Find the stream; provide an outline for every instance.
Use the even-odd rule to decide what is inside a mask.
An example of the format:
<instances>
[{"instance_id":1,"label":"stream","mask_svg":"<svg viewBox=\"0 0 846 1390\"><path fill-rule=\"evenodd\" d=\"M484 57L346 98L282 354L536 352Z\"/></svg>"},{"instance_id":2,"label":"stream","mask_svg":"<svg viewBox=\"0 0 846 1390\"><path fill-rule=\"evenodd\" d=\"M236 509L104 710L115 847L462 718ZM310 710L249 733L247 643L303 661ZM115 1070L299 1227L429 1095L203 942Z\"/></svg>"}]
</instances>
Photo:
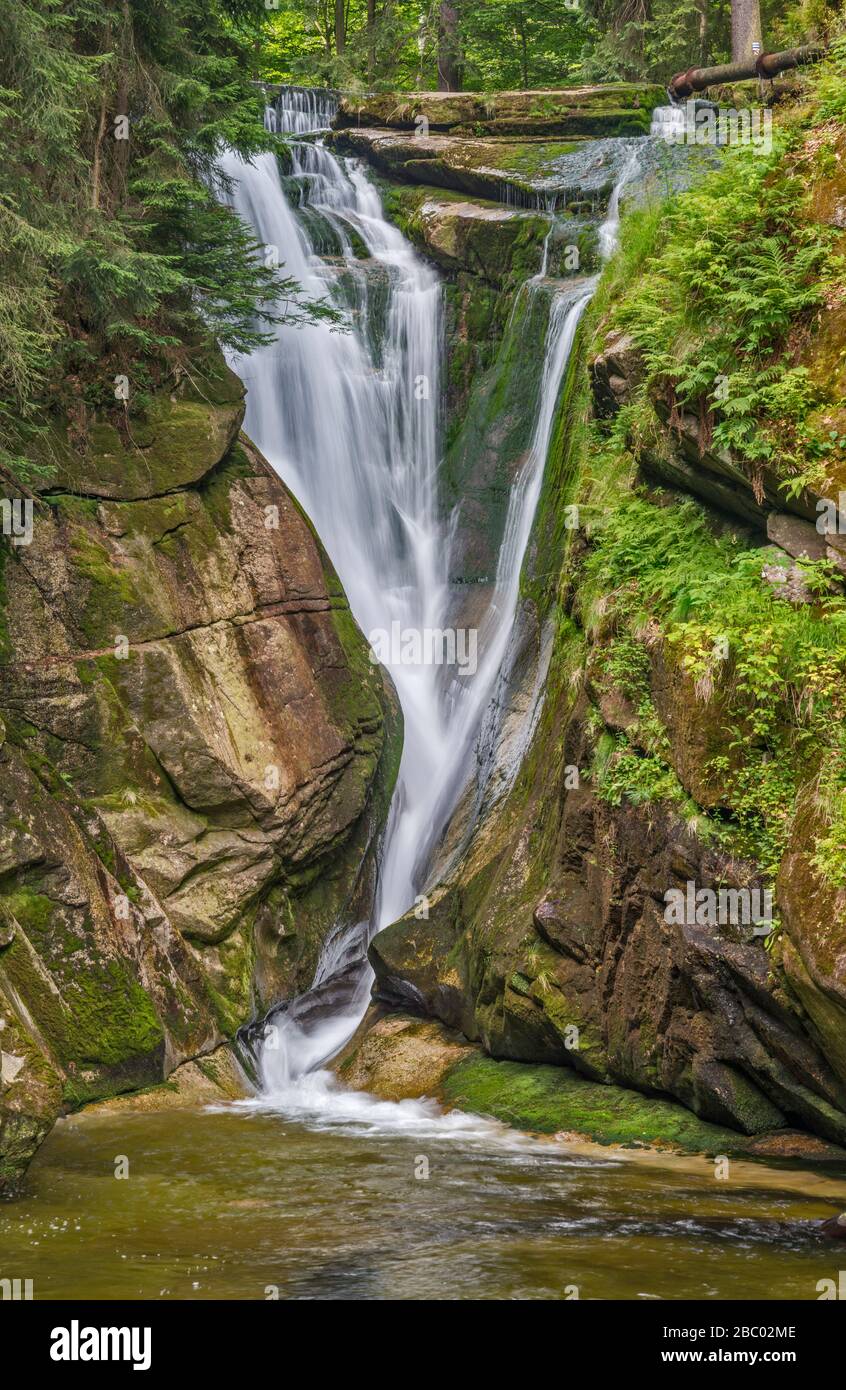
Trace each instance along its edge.
<instances>
[{"instance_id":1,"label":"stream","mask_svg":"<svg viewBox=\"0 0 846 1390\"><path fill-rule=\"evenodd\" d=\"M818 1280L837 1277L843 1252L818 1237L813 1225L842 1203L844 1182L810 1173L732 1163L730 1181L718 1181L706 1160L580 1152L563 1143L535 1141L459 1113L445 1119L420 1101L393 1105L365 1096L338 1094L333 1113L281 1113L271 1105L82 1113L59 1122L32 1164L22 1198L0 1206L0 1246L7 1267L33 1277L35 1298L114 1299L564 1299L577 1287L580 1299L816 1299ZM130 1157L129 1181L115 1180L117 1155ZM419 1177L421 1157L427 1159L429 1178Z\"/></svg>"}]
</instances>

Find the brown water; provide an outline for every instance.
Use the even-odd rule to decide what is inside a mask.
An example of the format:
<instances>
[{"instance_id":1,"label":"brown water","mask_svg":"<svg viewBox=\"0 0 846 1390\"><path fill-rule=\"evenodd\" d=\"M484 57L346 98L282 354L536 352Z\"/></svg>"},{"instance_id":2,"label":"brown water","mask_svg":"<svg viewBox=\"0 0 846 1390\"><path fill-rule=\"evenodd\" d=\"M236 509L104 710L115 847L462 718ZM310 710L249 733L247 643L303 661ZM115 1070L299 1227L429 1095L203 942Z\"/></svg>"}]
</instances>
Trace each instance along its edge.
<instances>
[{"instance_id":1,"label":"brown water","mask_svg":"<svg viewBox=\"0 0 846 1390\"><path fill-rule=\"evenodd\" d=\"M155 1113L87 1113L59 1123L34 1163L21 1199L0 1205L0 1275L34 1279L34 1297L83 1299L236 1298L373 1299L550 1299L568 1297L576 1285L580 1298L816 1299L818 1279L835 1278L846 1252L818 1238L814 1223L846 1205L845 1177L733 1164L728 1180L716 1180L710 1162L571 1150L563 1143L522 1141L468 1119L447 1132L436 1122L411 1124L410 1131L374 1121L324 1123L236 1105L212 1110L196 1108ZM129 1159L129 1179L114 1177L119 1155Z\"/></svg>"}]
</instances>

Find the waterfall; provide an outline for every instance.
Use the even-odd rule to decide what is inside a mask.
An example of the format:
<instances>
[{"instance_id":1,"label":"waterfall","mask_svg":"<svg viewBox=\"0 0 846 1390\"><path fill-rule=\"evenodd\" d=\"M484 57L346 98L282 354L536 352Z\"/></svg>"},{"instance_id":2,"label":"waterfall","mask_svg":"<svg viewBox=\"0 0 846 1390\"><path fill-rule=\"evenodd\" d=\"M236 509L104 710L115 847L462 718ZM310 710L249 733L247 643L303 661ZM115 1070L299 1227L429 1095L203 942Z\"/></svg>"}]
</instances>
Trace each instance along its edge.
<instances>
[{"instance_id":1,"label":"waterfall","mask_svg":"<svg viewBox=\"0 0 846 1390\"><path fill-rule=\"evenodd\" d=\"M269 127L275 131L301 135L329 128L338 110L338 95L329 89L292 87L283 85L279 88L275 104L267 107L267 119Z\"/></svg>"},{"instance_id":2,"label":"waterfall","mask_svg":"<svg viewBox=\"0 0 846 1390\"><path fill-rule=\"evenodd\" d=\"M679 143L684 141L686 126L686 114L685 109L681 104L655 107L652 114L650 133L651 137L661 139L669 143Z\"/></svg>"},{"instance_id":3,"label":"waterfall","mask_svg":"<svg viewBox=\"0 0 846 1390\"><path fill-rule=\"evenodd\" d=\"M470 753L475 742L479 743L479 772L469 827L451 856L451 865L461 857L483 805L487 786L496 768L498 735L517 649L520 576L538 504L560 393L580 320L597 287L599 275L569 283L547 280L548 254L554 223L544 242L540 272L521 286L520 295L552 294L544 352L542 374L530 447L520 472L511 489L499 556L492 603L480 629L479 646L483 654L478 677L478 706L464 727L462 744ZM606 261L617 248L621 195L640 170L640 147L634 143L624 161L609 199L606 216L596 232L600 261ZM536 701L507 768L500 768L499 797L514 780L531 737L539 709ZM443 785L444 804L453 807L463 787L461 776ZM541 669L538 695L542 696L545 671ZM519 312L519 295L512 309L512 317Z\"/></svg>"},{"instance_id":4,"label":"waterfall","mask_svg":"<svg viewBox=\"0 0 846 1390\"><path fill-rule=\"evenodd\" d=\"M356 621L375 647L374 635L422 635L449 631L449 563L453 522L438 509L440 369L443 350L441 289L437 275L384 217L378 195L358 160L339 160L318 139L291 143L291 173L285 184L296 190L297 212L286 197L275 158L268 153L247 166L230 153L222 160L236 210L309 296L345 307L350 331L338 333L328 322L280 327L272 344L232 363L248 387L246 429L310 515L344 586ZM508 657L519 597L519 578L538 499L559 391L581 315L595 287L595 279L544 286L552 295L538 412L531 449L511 494L492 598L477 631L478 661L407 660L391 639L377 653L390 669L405 719L402 760L384 837L376 899L369 922L340 923L325 945L311 990L276 1011L261 1050L260 1067L264 1089L282 1105L302 1106L304 1089L321 1105L332 1086L320 1068L352 1034L367 1006L373 976L365 953L372 935L410 909L425 883L432 853L474 769L476 745L508 670ZM277 127L302 134L304 121L323 119L329 108L310 95L288 93L281 96L273 121ZM314 241L317 220L332 230L340 254L321 260ZM619 189L599 238L605 254L614 243ZM547 261L544 266L522 292L539 293ZM363 241L370 261L359 260L355 247Z\"/></svg>"}]
</instances>

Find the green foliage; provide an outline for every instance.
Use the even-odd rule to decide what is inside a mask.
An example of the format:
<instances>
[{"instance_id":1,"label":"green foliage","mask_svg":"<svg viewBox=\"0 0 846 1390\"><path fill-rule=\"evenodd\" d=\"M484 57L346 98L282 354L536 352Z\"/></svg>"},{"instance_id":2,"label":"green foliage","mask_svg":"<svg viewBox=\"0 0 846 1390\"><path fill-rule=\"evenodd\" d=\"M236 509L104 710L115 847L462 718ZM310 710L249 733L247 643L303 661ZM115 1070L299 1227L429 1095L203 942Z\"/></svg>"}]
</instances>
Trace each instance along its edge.
<instances>
[{"instance_id":1,"label":"green foliage","mask_svg":"<svg viewBox=\"0 0 846 1390\"><path fill-rule=\"evenodd\" d=\"M826 828L817 836L811 861L816 871L836 889L846 889L846 788L844 774L844 764L842 760L837 767L832 766L821 784L822 801L826 812Z\"/></svg>"},{"instance_id":2,"label":"green foliage","mask_svg":"<svg viewBox=\"0 0 846 1390\"><path fill-rule=\"evenodd\" d=\"M583 12L580 6L569 10L558 0L465 0L460 10L465 59L464 84L468 90L557 87L580 80L581 61L587 33Z\"/></svg>"},{"instance_id":3,"label":"green foliage","mask_svg":"<svg viewBox=\"0 0 846 1390\"><path fill-rule=\"evenodd\" d=\"M587 18L583 65L584 75L592 80L641 79L668 81L671 76L690 67L723 63L731 61L731 0L583 0ZM762 0L761 11L765 48L771 51L823 35L833 20L825 0L801 0L793 5L777 0Z\"/></svg>"},{"instance_id":4,"label":"green foliage","mask_svg":"<svg viewBox=\"0 0 846 1390\"><path fill-rule=\"evenodd\" d=\"M337 48L336 7L325 0L282 0L271 13L262 62L263 75L271 81L321 83L349 90L431 89L438 86L439 0L393 0L368 7L366 0L349 0L343 7L342 48ZM568 9L558 0L455 0L460 36L459 66L464 90L482 90L558 86L577 79L587 30L580 8Z\"/></svg>"},{"instance_id":5,"label":"green foliage","mask_svg":"<svg viewBox=\"0 0 846 1390\"><path fill-rule=\"evenodd\" d=\"M25 0L5 5L0 42L0 138L3 150L0 212L0 464L25 479L36 471L28 458L46 404L70 415L83 442L87 410L100 399L117 373L130 377L134 405L143 404L143 389L172 373L185 348L213 340L241 351L264 341L281 296L296 298L298 287L268 266L235 214L218 203L213 186L218 151L227 145L247 158L277 143L263 128L261 94L251 81L257 40L267 12L257 0L173 0L152 6L144 0Z\"/></svg>"},{"instance_id":6,"label":"green foliage","mask_svg":"<svg viewBox=\"0 0 846 1390\"><path fill-rule=\"evenodd\" d=\"M731 55L731 0L581 0L570 7L561 0L451 0L458 33L458 64L463 90L559 87L587 82L625 80L667 81L673 74L694 65L728 61ZM279 0L270 12L269 31L262 55L262 73L268 80L332 85L351 91L429 89L437 86L440 0ZM824 0L805 0L801 7L778 0L762 0L764 35L777 34L784 45L817 35L830 20Z\"/></svg>"},{"instance_id":7,"label":"green foliage","mask_svg":"<svg viewBox=\"0 0 846 1390\"><path fill-rule=\"evenodd\" d=\"M600 742L592 771L599 796L613 806L618 806L625 800L633 805L662 801L682 807L693 807L677 777L665 761L656 755L643 753L634 747L622 732L610 747Z\"/></svg>"},{"instance_id":8,"label":"green foliage","mask_svg":"<svg viewBox=\"0 0 846 1390\"><path fill-rule=\"evenodd\" d=\"M661 639L669 658L688 675L705 714L713 699L720 699L726 753L713 759L706 771L722 784L732 824L716 830L734 852L755 857L770 872L774 872L784 847L797 788L829 755L836 763L844 753L842 731L846 715L846 598L828 588L813 605L796 607L776 595L760 574L770 557L766 550L743 548L733 536L714 537L700 508L688 501L671 508L623 491L593 522L593 546L584 566L580 605L588 613L605 594L604 621L615 623L607 671L630 695L642 687L642 656L637 655L638 634L651 626L652 640ZM610 798L679 800L678 788L662 754L667 748L646 725L647 756L637 756L627 738L600 769L600 784ZM819 587L825 578L808 565L809 580Z\"/></svg>"},{"instance_id":9,"label":"green foliage","mask_svg":"<svg viewBox=\"0 0 846 1390\"><path fill-rule=\"evenodd\" d=\"M841 33L833 38L829 57L816 74L814 83L815 95L818 105L818 120L835 120L846 124L846 82L843 77L846 72L846 34Z\"/></svg>"},{"instance_id":10,"label":"green foliage","mask_svg":"<svg viewBox=\"0 0 846 1390\"><path fill-rule=\"evenodd\" d=\"M616 309L613 319L631 334L645 361L646 375L640 389L639 404L663 400L672 420L681 408L699 417L703 444L726 449L748 464L776 464L786 477L804 468L815 441L800 432L819 397L804 368L792 366L782 350L792 330L806 322L842 270L842 260L834 254L832 230L806 219L807 186L782 149L770 157L737 148L726 155L725 166L670 203L647 225L653 238L651 257ZM817 453L825 441L815 440Z\"/></svg>"},{"instance_id":11,"label":"green foliage","mask_svg":"<svg viewBox=\"0 0 846 1390\"><path fill-rule=\"evenodd\" d=\"M752 474L764 464L779 476L788 496L838 470L846 445L824 374L804 367L801 350L814 333L816 315L843 283L835 230L813 219L810 200L817 179L838 179L836 122L842 120L846 48L836 40L830 59L807 82L807 104L786 122L771 156L736 150L686 195L638 210L625 221L621 251L606 271L594 307L594 323L626 329L641 352L646 371L632 402L594 436L583 465L583 508L594 544L581 576L580 605L598 645L591 662L636 707L638 720L598 761L599 793L613 800L678 800L666 759L668 749L643 690L644 633L685 673L722 750L702 770L723 811L709 817L712 832L731 853L755 859L770 877L778 870L801 790L811 786L822 824L813 863L833 884L846 887L846 602L830 562L799 562L801 582L813 601L794 606L761 577L773 556L729 534L715 535L698 506L642 496L630 490L640 456L672 449L672 429L682 409L699 419L701 446L729 450Z\"/></svg>"},{"instance_id":12,"label":"green foliage","mask_svg":"<svg viewBox=\"0 0 846 1390\"><path fill-rule=\"evenodd\" d=\"M712 0L705 11L707 18L704 34L702 30L703 0L653 0L649 3L629 0L586 0L589 25L589 39L585 56L585 74L595 80L608 81L620 78L634 80L645 77L666 81L674 74L692 65L726 61L730 55L730 5L727 0Z\"/></svg>"}]
</instances>

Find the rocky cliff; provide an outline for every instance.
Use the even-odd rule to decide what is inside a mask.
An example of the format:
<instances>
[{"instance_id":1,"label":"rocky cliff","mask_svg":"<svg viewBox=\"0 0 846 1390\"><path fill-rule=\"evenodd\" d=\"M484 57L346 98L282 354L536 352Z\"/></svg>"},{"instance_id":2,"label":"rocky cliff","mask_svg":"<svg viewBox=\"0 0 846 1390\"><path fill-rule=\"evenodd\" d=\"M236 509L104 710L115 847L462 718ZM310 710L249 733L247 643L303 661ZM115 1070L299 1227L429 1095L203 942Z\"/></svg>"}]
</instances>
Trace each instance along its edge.
<instances>
[{"instance_id":1,"label":"rocky cliff","mask_svg":"<svg viewBox=\"0 0 846 1390\"><path fill-rule=\"evenodd\" d=\"M309 984L323 936L336 920L356 919L372 892L373 848L390 796L401 738L395 700L369 658L337 580L309 523L272 470L240 433L244 388L219 359L200 361L176 389L154 397L144 416L97 420L83 446L58 424L46 445L55 469L34 503L30 543L3 542L0 835L0 1188L18 1175L59 1112L81 1103L160 1082L186 1058L202 1058L261 1010Z\"/></svg>"},{"instance_id":2,"label":"rocky cliff","mask_svg":"<svg viewBox=\"0 0 846 1390\"><path fill-rule=\"evenodd\" d=\"M678 1100L704 1120L749 1136L804 1128L840 1145L846 1143L844 893L833 847L840 843L835 812L819 788L837 759L829 735L838 705L825 716L828 682L842 683L838 529L822 537L814 524L820 498L839 495L837 443L819 480L712 442L713 410L687 410L651 379L643 351L617 325L616 307L649 266L642 253L607 275L571 366L524 578L524 634L537 663L544 638L553 645L544 709L517 785L482 817L463 861L431 890L428 918L413 913L378 936L371 949L378 1000L391 1009L429 1015L496 1058L557 1065L591 1082L614 1083ZM540 368L543 324L528 334L513 311L516 288L538 251L537 212L483 202L468 171L492 167L462 136L451 153L446 135L416 163L410 137L343 131L384 170L409 182L414 172L459 193L394 192L402 224L449 275L452 442L449 467L466 525L461 579L485 583L501 523L502 498L521 456L519 408ZM844 400L839 377L842 297L831 292L815 314L790 309L763 380L795 371L809 389L800 432L806 454L816 452L816 432L836 440ZM769 181L800 168L806 183L795 217L797 241L821 244L841 228L837 129L809 120L805 111ZM730 902L772 892L775 908L766 924L667 913L668 894L686 895L690 883ZM565 173L572 151L554 155L563 208L573 216L602 207L602 190L589 182L581 203ZM760 435L789 429L782 398L761 407ZM593 161L607 174L609 154L600 140L579 153L582 178ZM582 225L582 267L591 268L590 225ZM375 1075L359 1054L346 1064L348 1074ZM707 655L726 631L725 666ZM387 1077L391 1039L384 1035L378 1063ZM575 508L581 522L568 531L564 515Z\"/></svg>"}]
</instances>

